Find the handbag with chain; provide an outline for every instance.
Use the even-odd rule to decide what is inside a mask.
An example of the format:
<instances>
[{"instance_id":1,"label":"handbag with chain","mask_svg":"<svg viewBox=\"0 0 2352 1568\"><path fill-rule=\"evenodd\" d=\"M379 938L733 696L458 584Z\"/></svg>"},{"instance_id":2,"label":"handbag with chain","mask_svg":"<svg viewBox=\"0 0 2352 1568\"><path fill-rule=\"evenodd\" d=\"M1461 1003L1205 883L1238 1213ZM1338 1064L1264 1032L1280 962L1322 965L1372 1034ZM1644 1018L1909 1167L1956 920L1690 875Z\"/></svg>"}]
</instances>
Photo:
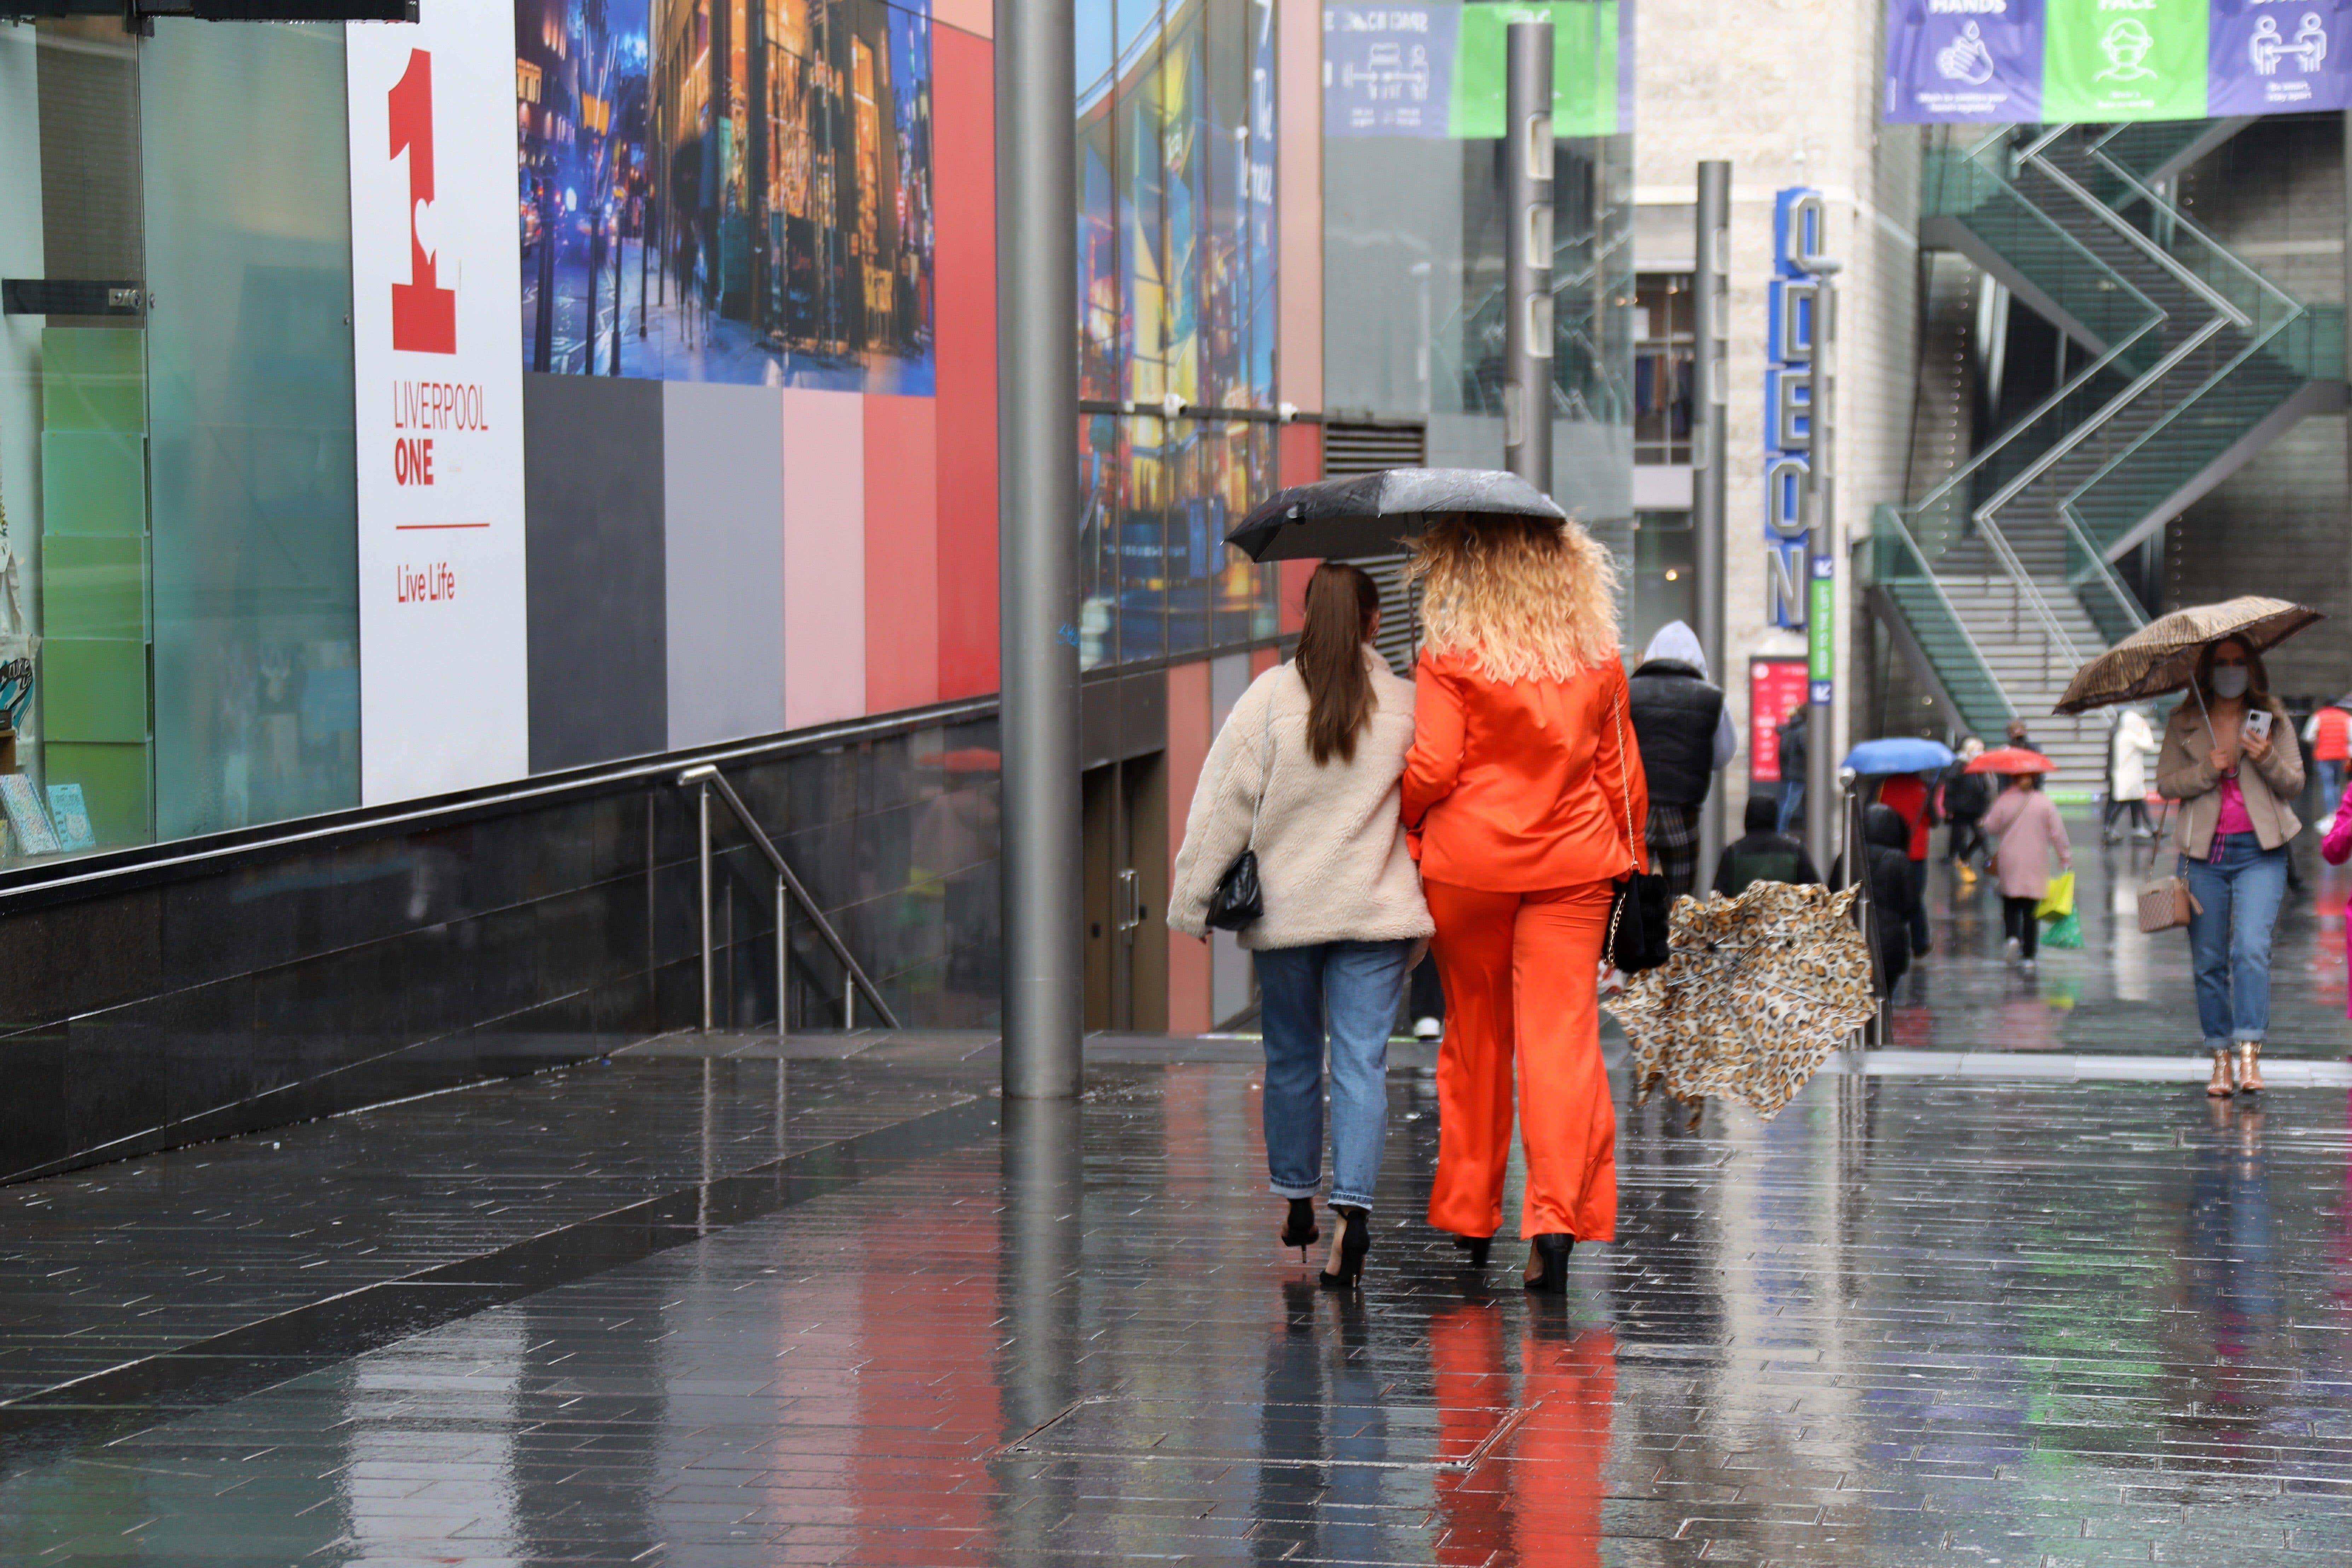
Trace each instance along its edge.
<instances>
[{"instance_id":1,"label":"handbag with chain","mask_svg":"<svg viewBox=\"0 0 2352 1568\"><path fill-rule=\"evenodd\" d=\"M1633 869L1614 881L1603 951L1608 962L1630 975L1665 964L1671 954L1668 924L1670 899L1664 875ZM1618 742L1622 803L1625 813L1629 852L1640 863L1631 811L1630 773L1625 763L1626 742L1622 705L1612 702Z\"/></svg>"},{"instance_id":2,"label":"handbag with chain","mask_svg":"<svg viewBox=\"0 0 2352 1568\"><path fill-rule=\"evenodd\" d=\"M1271 731L1272 705L1270 694L1263 733L1267 755L1262 757L1261 784L1257 801L1253 807L1250 841L1220 877L1209 901L1204 921L1213 928L1238 932L1263 916L1264 910L1259 862L1253 847L1257 816L1262 806L1271 771Z\"/></svg>"},{"instance_id":3,"label":"handbag with chain","mask_svg":"<svg viewBox=\"0 0 2352 1568\"><path fill-rule=\"evenodd\" d=\"M2151 933L2189 925L2194 915L2202 910L2191 892L2184 877L2179 874L2179 858L2176 856L2175 873L2161 877L2154 875L2157 858L2164 839L2165 819L2160 816L2151 845L2148 876L2142 881L2137 893L2137 920L2140 931Z\"/></svg>"}]
</instances>

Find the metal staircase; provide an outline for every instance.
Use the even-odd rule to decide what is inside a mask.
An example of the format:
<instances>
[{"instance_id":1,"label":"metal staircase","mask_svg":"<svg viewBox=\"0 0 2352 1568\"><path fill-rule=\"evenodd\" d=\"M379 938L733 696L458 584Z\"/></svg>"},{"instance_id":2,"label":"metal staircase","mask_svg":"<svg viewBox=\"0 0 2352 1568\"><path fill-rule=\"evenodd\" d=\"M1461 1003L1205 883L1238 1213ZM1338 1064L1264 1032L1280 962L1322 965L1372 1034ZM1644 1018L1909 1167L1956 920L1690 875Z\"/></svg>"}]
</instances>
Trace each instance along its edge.
<instances>
[{"instance_id":1,"label":"metal staircase","mask_svg":"<svg viewBox=\"0 0 2352 1568\"><path fill-rule=\"evenodd\" d=\"M1869 553L1870 599L1921 678L1990 741L2014 714L2061 765L2060 788L2099 788L2107 721L2053 719L2049 710L2075 667L2146 621L2147 611L2113 565L2301 419L2344 405L2343 312L2304 305L2213 241L2175 208L2158 183L2226 137L2231 121L2149 126L2018 128L1965 149L1934 149L1927 160L1921 243L1963 253L2082 348L2088 362L2043 402L1907 508L1877 508Z\"/></svg>"}]
</instances>

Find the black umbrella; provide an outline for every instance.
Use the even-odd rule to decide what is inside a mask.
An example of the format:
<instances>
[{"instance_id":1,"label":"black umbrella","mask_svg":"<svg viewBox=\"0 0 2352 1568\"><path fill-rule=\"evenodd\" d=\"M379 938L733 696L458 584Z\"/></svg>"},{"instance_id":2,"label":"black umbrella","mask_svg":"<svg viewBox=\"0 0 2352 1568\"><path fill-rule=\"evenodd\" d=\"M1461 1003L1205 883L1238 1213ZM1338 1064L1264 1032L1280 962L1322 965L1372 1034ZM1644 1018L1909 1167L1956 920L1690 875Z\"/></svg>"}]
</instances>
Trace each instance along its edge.
<instances>
[{"instance_id":1,"label":"black umbrella","mask_svg":"<svg viewBox=\"0 0 2352 1568\"><path fill-rule=\"evenodd\" d=\"M1226 537L1226 542L1257 561L1286 559L1346 559L1394 553L1433 514L1458 512L1528 516L1564 522L1566 515L1555 503L1519 477L1505 471L1451 468L1397 468L1285 489L1256 507Z\"/></svg>"}]
</instances>

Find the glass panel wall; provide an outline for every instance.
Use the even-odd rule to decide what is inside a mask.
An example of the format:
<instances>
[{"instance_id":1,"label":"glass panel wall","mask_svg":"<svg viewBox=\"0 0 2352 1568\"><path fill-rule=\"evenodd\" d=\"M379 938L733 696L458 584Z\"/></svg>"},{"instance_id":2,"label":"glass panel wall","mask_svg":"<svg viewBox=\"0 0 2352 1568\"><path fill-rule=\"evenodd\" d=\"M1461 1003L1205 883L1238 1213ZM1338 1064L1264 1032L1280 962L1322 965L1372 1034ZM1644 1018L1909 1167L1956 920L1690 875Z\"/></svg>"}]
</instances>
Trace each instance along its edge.
<instances>
[{"instance_id":1,"label":"glass panel wall","mask_svg":"<svg viewBox=\"0 0 2352 1568\"><path fill-rule=\"evenodd\" d=\"M5 863L273 821L357 804L357 637L343 34L339 26L224 26L163 17L143 40L110 19L0 24L0 808L5 808Z\"/></svg>"},{"instance_id":2,"label":"glass panel wall","mask_svg":"<svg viewBox=\"0 0 2352 1568\"><path fill-rule=\"evenodd\" d=\"M1088 669L1181 658L1272 637L1276 628L1275 572L1230 558L1222 536L1253 503L1272 490L1277 470L1272 426L1223 413L1274 406L1273 8L1268 0L1077 0L1076 23L1081 395L1093 408L1078 432L1083 487L1081 662ZM1217 415L1133 413L1173 397Z\"/></svg>"},{"instance_id":3,"label":"glass panel wall","mask_svg":"<svg viewBox=\"0 0 2352 1568\"><path fill-rule=\"evenodd\" d=\"M1432 465L1492 468L1501 465L1504 233L1501 112L1502 22L1528 8L1484 4L1395 7L1339 0L1326 8L1325 192L1326 404L1386 417L1426 417ZM1554 434L1555 498L1614 543L1630 539L1633 287L1631 235L1631 145L1615 0L1558 0L1541 7L1554 21L1556 66Z\"/></svg>"}]
</instances>

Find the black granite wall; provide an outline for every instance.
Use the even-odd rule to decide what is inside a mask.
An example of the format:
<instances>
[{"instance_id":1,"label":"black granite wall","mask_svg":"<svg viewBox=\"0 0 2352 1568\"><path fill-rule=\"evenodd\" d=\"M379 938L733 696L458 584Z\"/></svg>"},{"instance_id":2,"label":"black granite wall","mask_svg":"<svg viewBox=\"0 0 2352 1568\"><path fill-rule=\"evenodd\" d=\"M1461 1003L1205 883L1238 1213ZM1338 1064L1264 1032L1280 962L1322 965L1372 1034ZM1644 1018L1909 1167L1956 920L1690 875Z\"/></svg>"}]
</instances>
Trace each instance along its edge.
<instances>
[{"instance_id":1,"label":"black granite wall","mask_svg":"<svg viewBox=\"0 0 2352 1568\"><path fill-rule=\"evenodd\" d=\"M586 1058L700 1020L695 796L670 782L694 752L650 765L533 781L529 795L464 796L28 868L0 876L0 1177L14 1180ZM793 738L759 755L722 754L725 772L907 1025L992 1024L998 976L996 721L983 703ZM773 884L763 861L716 808L719 1024L772 1027L775 1013ZM812 930L794 930L791 1025L836 1026L842 980Z\"/></svg>"}]
</instances>

